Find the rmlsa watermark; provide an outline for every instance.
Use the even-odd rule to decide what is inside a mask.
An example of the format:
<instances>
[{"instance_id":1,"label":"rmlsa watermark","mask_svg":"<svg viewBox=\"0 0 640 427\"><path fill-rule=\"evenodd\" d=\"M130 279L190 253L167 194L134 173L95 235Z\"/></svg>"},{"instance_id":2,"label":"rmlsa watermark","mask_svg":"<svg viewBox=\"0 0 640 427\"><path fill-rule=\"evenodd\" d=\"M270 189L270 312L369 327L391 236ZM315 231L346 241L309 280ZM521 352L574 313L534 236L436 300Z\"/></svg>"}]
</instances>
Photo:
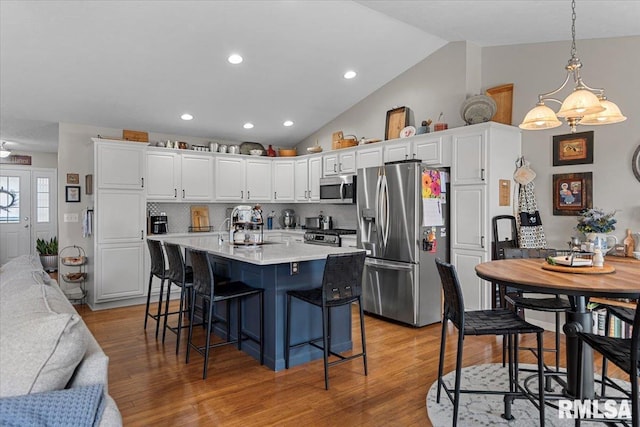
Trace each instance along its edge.
<instances>
[{"instance_id":1,"label":"rmlsa watermark","mask_svg":"<svg viewBox=\"0 0 640 427\"><path fill-rule=\"evenodd\" d=\"M583 419L631 419L631 408L629 400L600 400L596 399L590 400L576 400L560 399L558 402L558 417L561 419L574 419L578 418Z\"/></svg>"}]
</instances>

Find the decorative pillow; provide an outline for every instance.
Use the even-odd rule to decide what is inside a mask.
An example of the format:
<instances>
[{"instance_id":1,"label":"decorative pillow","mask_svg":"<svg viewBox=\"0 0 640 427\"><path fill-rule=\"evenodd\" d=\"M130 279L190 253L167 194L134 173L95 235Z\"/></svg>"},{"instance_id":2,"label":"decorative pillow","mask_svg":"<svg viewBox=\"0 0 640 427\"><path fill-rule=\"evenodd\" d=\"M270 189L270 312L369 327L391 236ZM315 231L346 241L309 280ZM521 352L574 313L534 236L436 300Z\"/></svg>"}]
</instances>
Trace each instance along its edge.
<instances>
[{"instance_id":1,"label":"decorative pillow","mask_svg":"<svg viewBox=\"0 0 640 427\"><path fill-rule=\"evenodd\" d=\"M86 348L85 334L81 327L79 315L66 313L27 313L15 317L12 323L5 318L0 325L0 392L0 397L14 396L37 392L55 390L64 388L84 355Z\"/></svg>"}]
</instances>

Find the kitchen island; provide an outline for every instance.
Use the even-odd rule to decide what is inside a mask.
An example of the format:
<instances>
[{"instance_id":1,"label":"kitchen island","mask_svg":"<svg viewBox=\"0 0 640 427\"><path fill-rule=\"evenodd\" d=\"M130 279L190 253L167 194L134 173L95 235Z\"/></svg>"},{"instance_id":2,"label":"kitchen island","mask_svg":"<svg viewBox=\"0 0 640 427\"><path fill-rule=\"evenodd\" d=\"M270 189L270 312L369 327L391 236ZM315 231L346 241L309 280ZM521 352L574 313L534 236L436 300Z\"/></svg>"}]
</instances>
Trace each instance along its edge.
<instances>
[{"instance_id":1,"label":"kitchen island","mask_svg":"<svg viewBox=\"0 0 640 427\"><path fill-rule=\"evenodd\" d=\"M264 297L264 347L265 365L276 371L284 369L284 356L286 301L286 291L293 289L305 289L321 286L326 257L330 254L360 252L355 248L339 248L294 242L268 242L255 246L235 246L226 241L221 242L218 236L208 236L169 237L156 236L152 237L188 248L203 250L208 252L215 272L265 290ZM320 309L300 301L293 301L292 314L296 320L292 327L292 343L304 341L310 338L322 336ZM351 317L350 306L332 309L332 349L342 352L351 348ZM258 297L245 301L243 327L258 337ZM292 349L290 367L323 357L321 351L309 346ZM259 346L251 341L245 341L242 349L259 360ZM221 315L226 316L224 303L215 308ZM236 331L235 318L232 314L232 331ZM222 327L215 333L225 335Z\"/></svg>"}]
</instances>

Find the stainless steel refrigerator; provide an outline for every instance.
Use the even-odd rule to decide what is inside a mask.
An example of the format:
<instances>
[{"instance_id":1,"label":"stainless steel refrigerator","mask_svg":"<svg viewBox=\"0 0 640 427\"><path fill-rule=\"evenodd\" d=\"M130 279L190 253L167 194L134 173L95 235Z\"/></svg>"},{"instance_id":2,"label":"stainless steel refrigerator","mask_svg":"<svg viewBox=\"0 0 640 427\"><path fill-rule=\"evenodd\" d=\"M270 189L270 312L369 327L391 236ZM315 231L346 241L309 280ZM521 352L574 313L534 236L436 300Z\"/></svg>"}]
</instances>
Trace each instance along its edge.
<instances>
[{"instance_id":1,"label":"stainless steel refrigerator","mask_svg":"<svg viewBox=\"0 0 640 427\"><path fill-rule=\"evenodd\" d=\"M383 166L358 170L357 182L358 246L367 252L363 278L363 308L367 312L414 326L424 326L441 320L441 285L434 258L449 259L448 237L448 169L433 169L418 161L391 162Z\"/></svg>"}]
</instances>

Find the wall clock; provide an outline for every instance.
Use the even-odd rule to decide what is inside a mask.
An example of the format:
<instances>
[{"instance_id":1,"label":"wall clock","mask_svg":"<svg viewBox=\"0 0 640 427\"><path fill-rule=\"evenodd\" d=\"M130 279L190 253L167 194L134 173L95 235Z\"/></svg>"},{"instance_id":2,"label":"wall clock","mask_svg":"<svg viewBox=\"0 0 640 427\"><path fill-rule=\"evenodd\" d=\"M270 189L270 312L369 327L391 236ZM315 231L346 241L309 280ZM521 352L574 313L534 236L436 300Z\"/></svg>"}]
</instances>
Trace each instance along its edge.
<instances>
[{"instance_id":1,"label":"wall clock","mask_svg":"<svg viewBox=\"0 0 640 427\"><path fill-rule=\"evenodd\" d=\"M635 176L638 181L640 181L640 144L636 149L633 155L632 160L632 169Z\"/></svg>"}]
</instances>

